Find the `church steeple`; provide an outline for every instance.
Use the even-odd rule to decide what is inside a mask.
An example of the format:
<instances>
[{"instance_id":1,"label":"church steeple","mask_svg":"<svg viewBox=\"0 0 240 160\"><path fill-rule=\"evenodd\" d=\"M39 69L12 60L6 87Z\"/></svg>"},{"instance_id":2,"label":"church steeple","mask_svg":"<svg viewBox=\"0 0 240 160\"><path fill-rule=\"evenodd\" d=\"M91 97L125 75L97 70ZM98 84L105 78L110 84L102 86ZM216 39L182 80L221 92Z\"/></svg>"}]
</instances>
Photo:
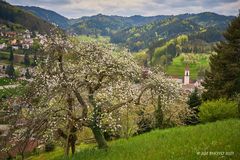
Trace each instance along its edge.
<instances>
[{"instance_id":1,"label":"church steeple","mask_svg":"<svg viewBox=\"0 0 240 160\"><path fill-rule=\"evenodd\" d=\"M183 83L185 85L189 84L190 80L190 72L188 64L185 68L184 78Z\"/></svg>"}]
</instances>

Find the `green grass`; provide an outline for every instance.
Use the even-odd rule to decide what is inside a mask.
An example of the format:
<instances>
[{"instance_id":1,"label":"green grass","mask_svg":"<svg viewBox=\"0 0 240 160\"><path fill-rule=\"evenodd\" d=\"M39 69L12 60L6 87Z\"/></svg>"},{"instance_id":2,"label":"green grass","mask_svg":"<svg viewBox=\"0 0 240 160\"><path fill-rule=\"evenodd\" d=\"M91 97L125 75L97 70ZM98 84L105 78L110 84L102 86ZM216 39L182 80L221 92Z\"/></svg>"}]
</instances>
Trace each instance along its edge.
<instances>
[{"instance_id":1,"label":"green grass","mask_svg":"<svg viewBox=\"0 0 240 160\"><path fill-rule=\"evenodd\" d=\"M0 78L0 86L11 85L21 84L25 85L27 82L24 80L11 79L6 77L2 77L4 78Z\"/></svg>"},{"instance_id":2,"label":"green grass","mask_svg":"<svg viewBox=\"0 0 240 160\"><path fill-rule=\"evenodd\" d=\"M9 52L4 51L0 51L0 58L3 59L8 59L9 57Z\"/></svg>"},{"instance_id":3,"label":"green grass","mask_svg":"<svg viewBox=\"0 0 240 160\"><path fill-rule=\"evenodd\" d=\"M13 80L9 78L0 78L0 86L9 85L14 84L16 81L17 80Z\"/></svg>"},{"instance_id":4,"label":"green grass","mask_svg":"<svg viewBox=\"0 0 240 160\"><path fill-rule=\"evenodd\" d=\"M20 85L15 88L10 88L0 89L0 100L1 98L12 97L19 97L23 95L26 90L24 86L25 85Z\"/></svg>"},{"instance_id":5,"label":"green grass","mask_svg":"<svg viewBox=\"0 0 240 160\"><path fill-rule=\"evenodd\" d=\"M54 151L50 152L45 152L41 154L40 154L37 156L33 156L27 159L28 160L48 160L59 159L59 156L63 156L62 154L64 153L64 149L61 147L56 147ZM83 150L89 147L93 147L92 145L82 144L76 147L76 149L77 152L80 152L80 150Z\"/></svg>"},{"instance_id":6,"label":"green grass","mask_svg":"<svg viewBox=\"0 0 240 160\"><path fill-rule=\"evenodd\" d=\"M0 61L0 65L5 65L5 67L10 64L12 63L10 61L5 59L1 59ZM23 63L19 62L14 62L14 66L21 67L26 67Z\"/></svg>"},{"instance_id":7,"label":"green grass","mask_svg":"<svg viewBox=\"0 0 240 160\"><path fill-rule=\"evenodd\" d=\"M173 59L172 64L167 67L166 72L168 75L182 77L184 76L184 72L186 65L187 64L183 63L183 56L181 55ZM189 65L190 69L190 77L192 80L196 80L198 76L198 71L202 68L208 68L209 64L209 61L207 57L206 59L207 54L203 54L201 55L197 55L200 57L198 61Z\"/></svg>"},{"instance_id":8,"label":"green grass","mask_svg":"<svg viewBox=\"0 0 240 160\"><path fill-rule=\"evenodd\" d=\"M95 41L96 40L102 42L109 42L110 41L110 37L104 36L92 37L94 36L79 35L81 36L77 36L78 39L84 41Z\"/></svg>"},{"instance_id":9,"label":"green grass","mask_svg":"<svg viewBox=\"0 0 240 160\"><path fill-rule=\"evenodd\" d=\"M76 160L162 160L192 160L203 159L207 160L224 159L235 159L237 160L240 156L240 120L238 119L229 119L231 120L219 121L213 123L203 124L195 126L178 127L162 130L156 130L149 133L127 139L121 139L110 143L110 148L106 150L99 150L93 147L89 147L78 151L73 159ZM41 154L40 156L35 156L28 159L30 160L67 160L63 155L63 151L59 150L53 151L55 152ZM207 153L210 154L214 154L222 154L218 152L221 152L230 154L235 153L232 155L203 155Z\"/></svg>"},{"instance_id":10,"label":"green grass","mask_svg":"<svg viewBox=\"0 0 240 160\"><path fill-rule=\"evenodd\" d=\"M58 155L62 155L64 152L63 148L62 147L58 147L52 152L47 152L43 153L38 156L35 156L28 159L28 160L32 159L30 160L48 160L50 157L50 159L54 159L55 158L60 156Z\"/></svg>"}]
</instances>

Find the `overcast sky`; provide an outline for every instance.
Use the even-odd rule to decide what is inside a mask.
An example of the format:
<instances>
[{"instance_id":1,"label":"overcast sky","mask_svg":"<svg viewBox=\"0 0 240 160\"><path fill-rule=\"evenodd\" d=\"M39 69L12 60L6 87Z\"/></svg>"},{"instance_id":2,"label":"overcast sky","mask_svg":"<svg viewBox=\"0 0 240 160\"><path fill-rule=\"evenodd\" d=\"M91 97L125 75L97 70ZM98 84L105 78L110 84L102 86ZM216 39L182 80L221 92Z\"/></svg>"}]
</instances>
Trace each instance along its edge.
<instances>
[{"instance_id":1,"label":"overcast sky","mask_svg":"<svg viewBox=\"0 0 240 160\"><path fill-rule=\"evenodd\" d=\"M83 16L95 15L100 13L108 15L119 15L123 16L140 15L148 16L159 15L173 15L185 13L195 13L204 12L208 11L226 15L237 15L240 8L240 0L5 0L12 4L18 5L31 6L37 6L55 11L69 18L77 18Z\"/></svg>"}]
</instances>

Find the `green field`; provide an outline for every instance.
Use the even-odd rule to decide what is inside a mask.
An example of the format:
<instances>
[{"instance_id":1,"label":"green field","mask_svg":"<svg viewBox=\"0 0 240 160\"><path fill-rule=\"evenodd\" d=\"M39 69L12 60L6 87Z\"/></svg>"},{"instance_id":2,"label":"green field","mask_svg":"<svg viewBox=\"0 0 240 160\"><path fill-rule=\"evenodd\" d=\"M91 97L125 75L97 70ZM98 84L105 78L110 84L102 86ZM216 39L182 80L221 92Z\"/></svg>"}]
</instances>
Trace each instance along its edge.
<instances>
[{"instance_id":1,"label":"green field","mask_svg":"<svg viewBox=\"0 0 240 160\"><path fill-rule=\"evenodd\" d=\"M7 65L11 63L8 59L9 59L9 54L11 53L4 51L0 51L0 65ZM14 65L22 67L26 67L25 66L23 63L24 59L24 55L20 54L14 53ZM32 58L32 55L29 56L31 61Z\"/></svg>"},{"instance_id":2,"label":"green field","mask_svg":"<svg viewBox=\"0 0 240 160\"><path fill-rule=\"evenodd\" d=\"M209 64L209 54L195 54L197 55L193 56L194 62L192 62L189 64L190 70L190 77L192 80L196 80L198 76L198 71L202 68L208 68ZM168 75L182 77L184 76L184 72L186 65L186 63L184 63L184 56L182 55L179 56L173 59L172 63L167 67L166 72ZM194 56L198 56L197 58Z\"/></svg>"},{"instance_id":3,"label":"green field","mask_svg":"<svg viewBox=\"0 0 240 160\"><path fill-rule=\"evenodd\" d=\"M156 130L149 133L127 139L121 139L110 143L110 148L107 150L99 150L93 147L78 147L78 151L73 159L78 160L162 160L192 160L203 159L207 160L224 159L239 159L240 155L240 119L231 119L228 120L194 126L179 127L161 130ZM30 157L29 160L68 160L63 155L63 149L57 149L56 151L47 153L40 154L39 156Z\"/></svg>"},{"instance_id":4,"label":"green field","mask_svg":"<svg viewBox=\"0 0 240 160\"><path fill-rule=\"evenodd\" d=\"M94 41L105 42L109 42L110 41L110 37L104 36L100 36L96 37L92 36L81 35L76 37L78 38L78 39L82 41Z\"/></svg>"},{"instance_id":5,"label":"green field","mask_svg":"<svg viewBox=\"0 0 240 160\"><path fill-rule=\"evenodd\" d=\"M4 51L0 51L0 58L3 59L8 59L9 57L9 52Z\"/></svg>"},{"instance_id":6,"label":"green field","mask_svg":"<svg viewBox=\"0 0 240 160\"><path fill-rule=\"evenodd\" d=\"M16 82L16 80L14 80L7 78L0 78L0 86L9 85L10 85Z\"/></svg>"},{"instance_id":7,"label":"green field","mask_svg":"<svg viewBox=\"0 0 240 160\"><path fill-rule=\"evenodd\" d=\"M19 96L19 97L22 96L25 91L25 90L24 86L20 85L18 87L14 88L10 88L0 89L0 98L4 98L8 97Z\"/></svg>"}]
</instances>

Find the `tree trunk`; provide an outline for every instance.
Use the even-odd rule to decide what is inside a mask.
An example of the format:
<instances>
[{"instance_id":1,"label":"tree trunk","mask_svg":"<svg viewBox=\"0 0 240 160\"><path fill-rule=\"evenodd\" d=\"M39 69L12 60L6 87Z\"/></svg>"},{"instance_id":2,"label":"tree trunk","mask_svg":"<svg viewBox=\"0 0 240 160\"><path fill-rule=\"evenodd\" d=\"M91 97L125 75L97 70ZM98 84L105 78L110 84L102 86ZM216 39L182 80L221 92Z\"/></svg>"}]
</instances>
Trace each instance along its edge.
<instances>
[{"instance_id":1,"label":"tree trunk","mask_svg":"<svg viewBox=\"0 0 240 160\"><path fill-rule=\"evenodd\" d=\"M75 141L73 141L72 140L71 145L72 157L75 153Z\"/></svg>"},{"instance_id":2,"label":"tree trunk","mask_svg":"<svg viewBox=\"0 0 240 160\"><path fill-rule=\"evenodd\" d=\"M70 148L69 143L69 136L68 134L66 141L65 155L67 158L69 156L69 152Z\"/></svg>"},{"instance_id":3,"label":"tree trunk","mask_svg":"<svg viewBox=\"0 0 240 160\"><path fill-rule=\"evenodd\" d=\"M70 145L70 141L71 131L72 125L71 116L73 108L72 109L73 101L73 97L72 99L70 92L67 97L67 100L68 106L67 106L69 111L68 112L68 117L67 132L66 147L65 155L68 157L69 155Z\"/></svg>"},{"instance_id":4,"label":"tree trunk","mask_svg":"<svg viewBox=\"0 0 240 160\"><path fill-rule=\"evenodd\" d=\"M101 130L98 126L93 126L91 129L93 133L95 138L98 145L99 150L100 149L104 149L109 147L108 146L103 134Z\"/></svg>"},{"instance_id":5,"label":"tree trunk","mask_svg":"<svg viewBox=\"0 0 240 160\"><path fill-rule=\"evenodd\" d=\"M24 158L24 153L25 152L21 153L21 160L24 160L25 156Z\"/></svg>"},{"instance_id":6,"label":"tree trunk","mask_svg":"<svg viewBox=\"0 0 240 160\"><path fill-rule=\"evenodd\" d=\"M162 128L163 126L163 116L162 105L160 96L158 96L157 108L155 112L155 120L156 118L155 127L158 128Z\"/></svg>"},{"instance_id":7,"label":"tree trunk","mask_svg":"<svg viewBox=\"0 0 240 160\"><path fill-rule=\"evenodd\" d=\"M101 110L100 106L96 106L98 105L96 104L94 99L93 94L94 93L90 87L89 92L89 100L92 105L94 109L93 110L93 121L91 127L90 127L93 133L99 149L103 149L108 148L108 146L104 136L102 132L100 127L99 126L101 119Z\"/></svg>"}]
</instances>

